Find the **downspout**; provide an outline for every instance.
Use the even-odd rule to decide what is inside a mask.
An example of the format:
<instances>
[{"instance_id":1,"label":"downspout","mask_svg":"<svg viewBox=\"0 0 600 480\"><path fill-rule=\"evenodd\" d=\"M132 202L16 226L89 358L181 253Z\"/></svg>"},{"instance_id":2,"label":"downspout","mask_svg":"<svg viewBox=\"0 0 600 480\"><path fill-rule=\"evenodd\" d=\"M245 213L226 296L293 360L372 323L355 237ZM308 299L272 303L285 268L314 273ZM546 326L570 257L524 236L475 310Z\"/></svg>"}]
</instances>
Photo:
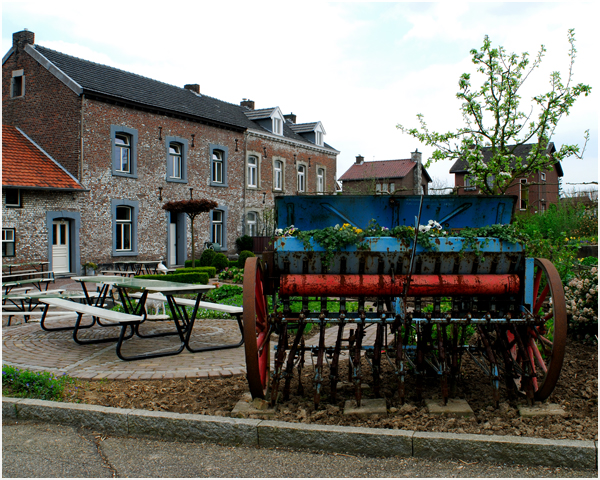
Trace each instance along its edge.
<instances>
[{"instance_id":1,"label":"downspout","mask_svg":"<svg viewBox=\"0 0 600 480\"><path fill-rule=\"evenodd\" d=\"M80 125L81 129L80 134L80 157L79 180L82 185L83 185L82 181L83 177L83 173L84 151L84 112L85 98L85 94L82 93L81 100L81 116Z\"/></svg>"}]
</instances>

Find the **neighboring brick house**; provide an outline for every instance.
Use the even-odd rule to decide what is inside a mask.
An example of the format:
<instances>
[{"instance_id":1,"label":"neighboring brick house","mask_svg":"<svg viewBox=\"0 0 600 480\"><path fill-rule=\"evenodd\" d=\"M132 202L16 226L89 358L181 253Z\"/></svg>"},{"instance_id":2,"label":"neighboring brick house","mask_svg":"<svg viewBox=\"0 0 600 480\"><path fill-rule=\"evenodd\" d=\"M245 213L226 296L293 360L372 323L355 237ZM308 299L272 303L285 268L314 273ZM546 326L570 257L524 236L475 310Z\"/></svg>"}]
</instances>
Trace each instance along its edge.
<instances>
[{"instance_id":1,"label":"neighboring brick house","mask_svg":"<svg viewBox=\"0 0 600 480\"><path fill-rule=\"evenodd\" d=\"M526 177L515 179L514 183L506 190L505 194L518 196L516 211L534 213L543 213L552 204L557 204L559 199L559 178L563 176L563 172L560 162L556 161L552 169L534 173ZM454 174L455 182L455 189L459 195L476 195L481 193L478 188L470 184L468 174L468 164L464 159L458 159L451 168L449 173ZM523 144L514 150L515 155L522 158L527 158L533 144ZM547 149L547 155L551 156L556 150L554 143L550 142ZM487 162L490 156L489 149L483 149L483 161Z\"/></svg>"},{"instance_id":2,"label":"neighboring brick house","mask_svg":"<svg viewBox=\"0 0 600 480\"><path fill-rule=\"evenodd\" d=\"M31 221L21 223L14 211L6 207L5 198L16 188L3 182L3 222L13 221L16 235L15 261L46 259L52 263L51 243L48 239L47 215L64 218L71 238L69 272L79 274L81 262L111 263L118 259L163 259L170 265L181 264L191 253L189 222L185 214L174 216L160 208L166 201L193 198L209 198L218 202L218 208L195 221L197 251L201 251L206 240L220 243L224 251L235 253L235 239L245 233L256 235L265 211L272 207L275 195L334 190L335 186L337 150L323 142L324 129L320 123L296 125L294 115L283 116L279 108L254 110L254 102L246 100L236 105L201 94L199 85L193 84L180 88L141 76L60 53L35 44L33 32L23 31L13 34L13 46L3 58L3 123L17 127L57 162L80 183L78 193L70 195L60 207L48 204L46 211L33 211L33 205L38 205L39 191L19 189L22 212L29 211ZM34 249L28 241L33 233L39 239Z\"/></svg>"},{"instance_id":3,"label":"neighboring brick house","mask_svg":"<svg viewBox=\"0 0 600 480\"><path fill-rule=\"evenodd\" d=\"M411 159L403 159L365 162L362 156L357 156L355 162L339 179L342 183L343 194L373 194L388 193L398 195L413 195L428 194L428 183L432 181L422 163L422 154L416 151L411 154Z\"/></svg>"}]
</instances>

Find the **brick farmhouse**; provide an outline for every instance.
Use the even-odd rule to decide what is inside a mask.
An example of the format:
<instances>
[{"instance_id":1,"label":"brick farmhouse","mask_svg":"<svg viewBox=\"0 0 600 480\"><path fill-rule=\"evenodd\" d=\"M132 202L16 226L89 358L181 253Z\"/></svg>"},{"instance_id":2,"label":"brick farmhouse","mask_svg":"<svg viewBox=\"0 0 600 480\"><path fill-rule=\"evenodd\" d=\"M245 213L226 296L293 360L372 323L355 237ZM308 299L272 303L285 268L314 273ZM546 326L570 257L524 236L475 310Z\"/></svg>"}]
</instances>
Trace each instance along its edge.
<instances>
[{"instance_id":1,"label":"brick farmhouse","mask_svg":"<svg viewBox=\"0 0 600 480\"><path fill-rule=\"evenodd\" d=\"M205 197L219 202L217 209L195 220L196 252L201 251L207 241L218 243L227 254L235 253L235 239L244 234L258 236L276 196L335 191L337 150L324 142L325 131L321 122L297 124L295 114L283 115L279 107L256 109L253 101L245 99L238 105L204 95L196 83L182 88L57 52L36 44L34 33L26 30L13 34L13 45L3 58L2 86L3 116L3 259L13 262L47 260L54 272L79 273L86 262L106 264L119 260L162 260L169 265L180 265L191 255L191 234L186 214L172 215L161 208L166 201ZM35 156L37 169L23 168Z\"/></svg>"}]
</instances>

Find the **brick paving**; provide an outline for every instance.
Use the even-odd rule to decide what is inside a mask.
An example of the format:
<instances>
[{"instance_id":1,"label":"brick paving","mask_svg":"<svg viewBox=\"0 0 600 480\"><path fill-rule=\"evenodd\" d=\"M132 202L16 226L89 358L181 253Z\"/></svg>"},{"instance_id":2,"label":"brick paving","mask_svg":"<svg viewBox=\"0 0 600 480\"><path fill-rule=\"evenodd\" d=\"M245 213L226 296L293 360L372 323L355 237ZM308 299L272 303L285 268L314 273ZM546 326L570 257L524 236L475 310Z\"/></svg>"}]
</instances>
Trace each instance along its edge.
<instances>
[{"instance_id":1,"label":"brick paving","mask_svg":"<svg viewBox=\"0 0 600 480\"><path fill-rule=\"evenodd\" d=\"M122 362L115 353L116 341L92 345L78 345L73 340L71 331L48 332L41 329L38 321L23 322L20 317L13 317L10 327L3 318L2 331L2 363L39 371L49 371L68 374L73 377L84 379L148 379L214 377L245 375L246 371L244 346L230 349L195 353L184 350L181 354L165 357ZM192 347L237 343L241 336L236 320L197 319L190 343ZM135 337L126 341L122 350L125 355L176 349L180 344L178 335L160 338L142 339ZM80 331L79 338L83 339L116 337L120 327L101 327L95 326L88 330ZM148 322L141 327L141 334L147 334L174 329L171 322ZM59 279L49 289L64 288L70 291L80 290L80 285L68 279ZM47 320L46 324L50 327L74 325L75 316L72 320ZM328 329L325 345L334 345L337 329ZM368 345L372 335L368 335L366 341ZM276 341L270 343L273 350Z\"/></svg>"}]
</instances>

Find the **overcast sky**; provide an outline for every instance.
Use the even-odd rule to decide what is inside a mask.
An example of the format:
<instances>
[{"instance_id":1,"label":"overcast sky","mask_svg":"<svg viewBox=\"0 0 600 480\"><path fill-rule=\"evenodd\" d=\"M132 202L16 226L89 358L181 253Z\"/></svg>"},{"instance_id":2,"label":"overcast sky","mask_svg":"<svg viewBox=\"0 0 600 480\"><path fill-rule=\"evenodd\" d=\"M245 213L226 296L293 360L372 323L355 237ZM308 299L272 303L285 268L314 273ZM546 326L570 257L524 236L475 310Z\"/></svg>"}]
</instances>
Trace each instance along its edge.
<instances>
[{"instance_id":1,"label":"overcast sky","mask_svg":"<svg viewBox=\"0 0 600 480\"><path fill-rule=\"evenodd\" d=\"M577 101L568 117L563 118L553 138L554 144L582 143L585 129L589 129L591 138L583 161L572 157L563 163L564 183L598 181L598 10L592 3L413 3L237 2L132 2L60 2L47 0L43 2L2 2L2 41L3 55L12 46L12 33L27 28L35 33L36 44L179 86L198 82L202 93L237 105L244 97L256 101L256 108L279 106L284 114L294 112L299 123L321 120L326 131L325 141L341 152L338 158L338 178L348 169L359 153L369 160L408 158L417 147L427 159L433 150L395 128L397 124L417 126L416 115L422 112L432 130L452 131L462 125L455 95L460 74L475 71L468 51L480 48L487 33L495 46L502 45L510 52L535 54L543 43L548 50L541 67L528 80L523 101L547 90L550 71L557 70L566 75L568 64L567 29L575 28L578 49L573 81L593 86L592 96ZM449 161L430 166L429 175L453 185Z\"/></svg>"}]
</instances>

